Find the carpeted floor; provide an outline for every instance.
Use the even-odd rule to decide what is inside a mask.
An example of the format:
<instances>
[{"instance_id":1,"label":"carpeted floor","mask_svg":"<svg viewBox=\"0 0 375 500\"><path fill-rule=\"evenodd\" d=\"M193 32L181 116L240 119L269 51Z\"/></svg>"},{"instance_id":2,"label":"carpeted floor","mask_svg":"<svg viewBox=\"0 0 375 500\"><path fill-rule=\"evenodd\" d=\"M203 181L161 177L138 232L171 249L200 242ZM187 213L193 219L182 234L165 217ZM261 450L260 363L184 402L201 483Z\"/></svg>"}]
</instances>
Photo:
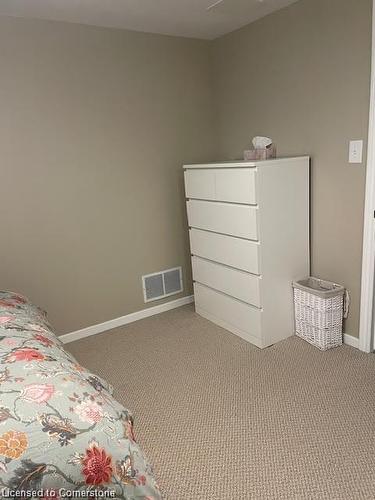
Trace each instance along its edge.
<instances>
[{"instance_id":1,"label":"carpeted floor","mask_svg":"<svg viewBox=\"0 0 375 500\"><path fill-rule=\"evenodd\" d=\"M321 352L295 337L262 351L196 315L190 305L106 333L66 345L80 362L114 384L116 397L135 414L137 438L152 463L165 499L173 500L312 499L375 499L375 355L366 355L352 348L345 346L326 352Z\"/></svg>"}]
</instances>

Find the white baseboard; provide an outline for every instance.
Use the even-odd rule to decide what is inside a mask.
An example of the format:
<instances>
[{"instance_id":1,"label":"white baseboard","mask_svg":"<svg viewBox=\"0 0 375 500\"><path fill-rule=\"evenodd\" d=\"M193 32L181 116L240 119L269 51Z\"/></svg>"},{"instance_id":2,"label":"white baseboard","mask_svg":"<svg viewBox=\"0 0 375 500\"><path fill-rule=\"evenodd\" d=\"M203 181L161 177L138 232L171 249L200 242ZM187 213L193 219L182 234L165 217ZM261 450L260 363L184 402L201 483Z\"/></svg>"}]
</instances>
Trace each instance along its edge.
<instances>
[{"instance_id":1,"label":"white baseboard","mask_svg":"<svg viewBox=\"0 0 375 500\"><path fill-rule=\"evenodd\" d=\"M148 308L98 324L59 336L58 338L65 344L110 330L142 319L168 311L194 302L194 296L190 295L176 300L171 301L152 307ZM359 349L359 339L348 334L344 334L344 344L348 345L355 348Z\"/></svg>"},{"instance_id":2,"label":"white baseboard","mask_svg":"<svg viewBox=\"0 0 375 500\"><path fill-rule=\"evenodd\" d=\"M359 349L359 339L350 335L346 334L344 334L344 344L348 345L355 348Z\"/></svg>"},{"instance_id":3,"label":"white baseboard","mask_svg":"<svg viewBox=\"0 0 375 500\"><path fill-rule=\"evenodd\" d=\"M177 308L185 305L194 302L194 296L190 295L176 300L171 301L152 307L148 308L98 324L59 336L58 338L65 344L87 337L101 333L133 322Z\"/></svg>"}]
</instances>

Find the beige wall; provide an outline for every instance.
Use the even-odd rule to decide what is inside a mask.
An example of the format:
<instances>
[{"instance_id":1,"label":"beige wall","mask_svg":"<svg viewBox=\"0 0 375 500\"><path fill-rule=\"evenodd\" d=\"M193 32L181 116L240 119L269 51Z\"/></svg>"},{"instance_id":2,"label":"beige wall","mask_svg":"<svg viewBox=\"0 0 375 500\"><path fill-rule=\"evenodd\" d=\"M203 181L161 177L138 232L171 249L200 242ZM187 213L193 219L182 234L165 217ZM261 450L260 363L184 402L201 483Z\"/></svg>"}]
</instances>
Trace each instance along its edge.
<instances>
[{"instance_id":1,"label":"beige wall","mask_svg":"<svg viewBox=\"0 0 375 500\"><path fill-rule=\"evenodd\" d=\"M61 334L144 308L140 275L182 264L187 286L184 294L191 293L191 286L181 164L185 162L240 158L254 134L273 136L281 155L310 153L312 157L312 268L315 275L344 283L351 291L353 302L346 332L358 336L362 230L365 167L347 163L348 140L366 137L369 98L371 15L371 0L303 0L213 42L209 42L52 22L0 18L0 131L1 171L0 191L2 223L0 254L0 289L17 289L48 310L51 320Z\"/></svg>"},{"instance_id":2,"label":"beige wall","mask_svg":"<svg viewBox=\"0 0 375 500\"><path fill-rule=\"evenodd\" d=\"M0 288L21 291L47 310L51 320L60 333L78 329L144 308L140 275L179 265L183 265L187 284L186 294L191 293L181 165L185 161L210 160L214 149L208 42L51 22L0 18L0 134L1 168L0 189L1 213Z\"/></svg>"},{"instance_id":3,"label":"beige wall","mask_svg":"<svg viewBox=\"0 0 375 500\"><path fill-rule=\"evenodd\" d=\"M367 138L371 39L371 0L301 0L294 4L214 42L213 47L216 108L221 159L239 158L253 135L269 135L275 140L280 155L309 153L312 157L312 272L317 276L342 283L350 290L352 297L351 313L346 325L346 333L358 337L365 166L349 165L347 160L349 139Z\"/></svg>"}]
</instances>

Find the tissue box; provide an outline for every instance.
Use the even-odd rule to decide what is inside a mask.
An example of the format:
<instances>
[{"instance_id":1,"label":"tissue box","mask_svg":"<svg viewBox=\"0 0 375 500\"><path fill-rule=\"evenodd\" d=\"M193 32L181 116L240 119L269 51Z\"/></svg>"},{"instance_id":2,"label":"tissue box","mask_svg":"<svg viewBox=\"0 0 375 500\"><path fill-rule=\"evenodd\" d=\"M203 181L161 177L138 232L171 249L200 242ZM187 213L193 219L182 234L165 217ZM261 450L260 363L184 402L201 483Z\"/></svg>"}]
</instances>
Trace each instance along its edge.
<instances>
[{"instance_id":1,"label":"tissue box","mask_svg":"<svg viewBox=\"0 0 375 500\"><path fill-rule=\"evenodd\" d=\"M245 150L244 153L244 160L246 161L261 160L265 160L273 158L277 157L276 156L276 147L273 143L269 148Z\"/></svg>"}]
</instances>

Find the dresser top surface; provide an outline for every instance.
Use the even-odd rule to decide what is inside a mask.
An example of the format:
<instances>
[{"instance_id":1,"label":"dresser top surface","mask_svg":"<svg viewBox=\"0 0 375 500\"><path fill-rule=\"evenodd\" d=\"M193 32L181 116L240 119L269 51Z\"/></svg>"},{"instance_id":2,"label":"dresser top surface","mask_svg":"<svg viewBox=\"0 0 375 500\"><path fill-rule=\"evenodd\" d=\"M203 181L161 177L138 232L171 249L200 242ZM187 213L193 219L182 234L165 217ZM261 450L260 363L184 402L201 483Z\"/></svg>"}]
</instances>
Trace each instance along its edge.
<instances>
[{"instance_id":1,"label":"dresser top surface","mask_svg":"<svg viewBox=\"0 0 375 500\"><path fill-rule=\"evenodd\" d=\"M302 156L288 157L275 158L267 160L248 161L240 160L233 160L221 162L216 162L193 164L187 164L183 165L183 169L203 169L216 168L214 169L223 168L251 168L267 166L278 164L288 163L292 161L303 160L309 161L310 157L306 155Z\"/></svg>"}]
</instances>

